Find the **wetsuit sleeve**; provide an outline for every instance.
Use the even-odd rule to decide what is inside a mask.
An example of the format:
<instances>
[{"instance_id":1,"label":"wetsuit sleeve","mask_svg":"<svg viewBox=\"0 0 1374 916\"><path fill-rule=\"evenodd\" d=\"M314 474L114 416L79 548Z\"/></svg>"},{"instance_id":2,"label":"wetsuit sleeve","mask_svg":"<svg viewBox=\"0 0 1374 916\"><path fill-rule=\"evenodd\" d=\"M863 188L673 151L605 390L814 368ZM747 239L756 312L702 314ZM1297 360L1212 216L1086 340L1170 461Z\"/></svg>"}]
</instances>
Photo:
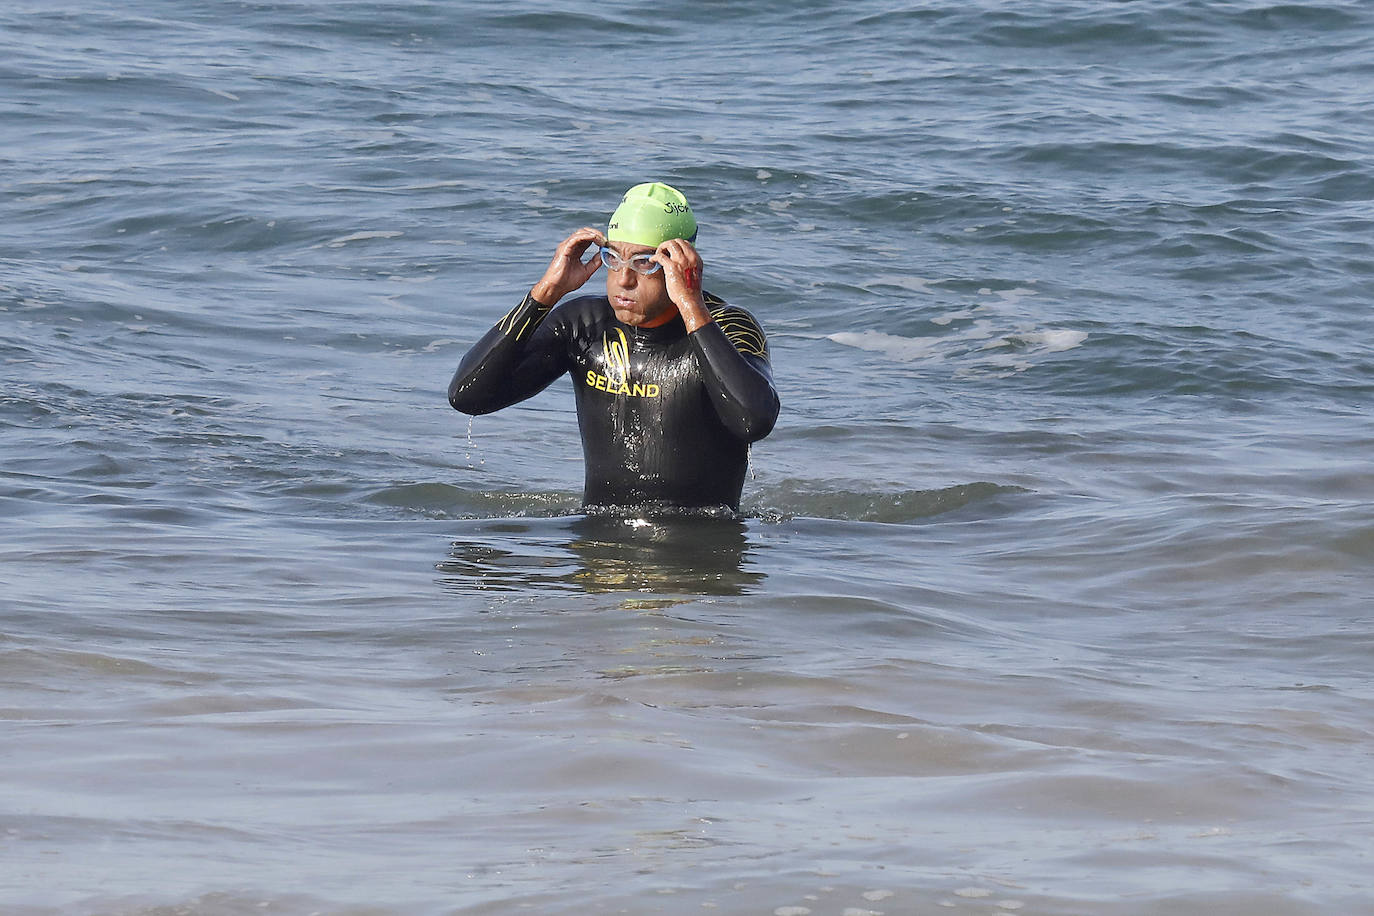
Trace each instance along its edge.
<instances>
[{"instance_id":1,"label":"wetsuit sleeve","mask_svg":"<svg viewBox=\"0 0 1374 916\"><path fill-rule=\"evenodd\" d=\"M540 392L566 371L565 354L556 334L544 321L552 308L528 296L482 337L462 359L448 389L449 402L456 410L473 415L489 413L526 399Z\"/></svg>"},{"instance_id":2,"label":"wetsuit sleeve","mask_svg":"<svg viewBox=\"0 0 1374 916\"><path fill-rule=\"evenodd\" d=\"M774 427L780 408L780 403L772 378L766 339L761 329L750 314L742 309L723 305L710 311L714 320L689 334L698 357L707 389L718 416L731 433L747 443L766 437Z\"/></svg>"}]
</instances>

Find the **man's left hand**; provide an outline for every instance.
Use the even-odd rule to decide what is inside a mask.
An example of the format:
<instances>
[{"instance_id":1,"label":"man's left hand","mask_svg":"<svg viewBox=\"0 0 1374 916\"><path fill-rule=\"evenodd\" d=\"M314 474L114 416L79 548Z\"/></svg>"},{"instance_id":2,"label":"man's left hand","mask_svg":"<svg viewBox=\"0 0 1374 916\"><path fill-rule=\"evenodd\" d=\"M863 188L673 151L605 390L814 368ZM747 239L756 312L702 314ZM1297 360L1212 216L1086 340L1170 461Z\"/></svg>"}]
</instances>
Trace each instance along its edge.
<instances>
[{"instance_id":1,"label":"man's left hand","mask_svg":"<svg viewBox=\"0 0 1374 916\"><path fill-rule=\"evenodd\" d=\"M702 288L703 263L699 254L691 243L682 239L671 239L660 244L651 259L663 267L667 295L682 314L688 333L711 321L705 306Z\"/></svg>"}]
</instances>

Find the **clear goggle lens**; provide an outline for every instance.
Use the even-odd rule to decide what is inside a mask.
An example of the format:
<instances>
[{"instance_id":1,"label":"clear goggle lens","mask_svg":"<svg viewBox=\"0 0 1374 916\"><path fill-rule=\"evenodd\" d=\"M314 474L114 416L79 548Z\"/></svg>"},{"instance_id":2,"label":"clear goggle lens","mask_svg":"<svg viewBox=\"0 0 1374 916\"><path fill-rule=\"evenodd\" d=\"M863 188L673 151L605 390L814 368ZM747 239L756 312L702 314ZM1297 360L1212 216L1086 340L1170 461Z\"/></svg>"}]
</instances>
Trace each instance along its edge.
<instances>
[{"instance_id":1,"label":"clear goggle lens","mask_svg":"<svg viewBox=\"0 0 1374 916\"><path fill-rule=\"evenodd\" d=\"M661 270L661 265L651 260L653 253L645 252L636 254L627 259L608 247L603 246L598 250L602 263L609 269L613 271L627 267L642 275L649 275Z\"/></svg>"}]
</instances>

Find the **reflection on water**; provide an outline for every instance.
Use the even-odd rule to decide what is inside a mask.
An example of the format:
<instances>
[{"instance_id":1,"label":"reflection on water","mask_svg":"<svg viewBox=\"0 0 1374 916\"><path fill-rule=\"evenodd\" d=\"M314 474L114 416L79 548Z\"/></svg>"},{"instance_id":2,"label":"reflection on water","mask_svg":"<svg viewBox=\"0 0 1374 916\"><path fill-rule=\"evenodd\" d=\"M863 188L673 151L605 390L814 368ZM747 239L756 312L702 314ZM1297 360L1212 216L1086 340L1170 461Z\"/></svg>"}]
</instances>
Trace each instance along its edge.
<instances>
[{"instance_id":1,"label":"reflection on water","mask_svg":"<svg viewBox=\"0 0 1374 916\"><path fill-rule=\"evenodd\" d=\"M680 516L644 518L589 515L554 519L495 519L476 522L474 528L452 542L447 559L437 565L443 587L469 594L475 591L521 592L533 588L597 593L623 591L709 595L739 595L751 592L766 578L751 559L746 522L735 518Z\"/></svg>"}]
</instances>

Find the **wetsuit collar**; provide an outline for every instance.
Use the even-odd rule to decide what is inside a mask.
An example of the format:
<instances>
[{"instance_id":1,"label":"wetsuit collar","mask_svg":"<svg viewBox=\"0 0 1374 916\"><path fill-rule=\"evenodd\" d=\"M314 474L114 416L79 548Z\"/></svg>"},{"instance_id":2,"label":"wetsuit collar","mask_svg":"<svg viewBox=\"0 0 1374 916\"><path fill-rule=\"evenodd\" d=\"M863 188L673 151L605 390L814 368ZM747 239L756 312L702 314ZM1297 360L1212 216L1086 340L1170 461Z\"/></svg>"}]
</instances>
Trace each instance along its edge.
<instances>
[{"instance_id":1,"label":"wetsuit collar","mask_svg":"<svg viewBox=\"0 0 1374 916\"><path fill-rule=\"evenodd\" d=\"M652 327L634 326L621 323L627 329L640 338L652 340L659 340L670 339L685 336L686 332L684 320L679 312L665 323Z\"/></svg>"}]
</instances>

